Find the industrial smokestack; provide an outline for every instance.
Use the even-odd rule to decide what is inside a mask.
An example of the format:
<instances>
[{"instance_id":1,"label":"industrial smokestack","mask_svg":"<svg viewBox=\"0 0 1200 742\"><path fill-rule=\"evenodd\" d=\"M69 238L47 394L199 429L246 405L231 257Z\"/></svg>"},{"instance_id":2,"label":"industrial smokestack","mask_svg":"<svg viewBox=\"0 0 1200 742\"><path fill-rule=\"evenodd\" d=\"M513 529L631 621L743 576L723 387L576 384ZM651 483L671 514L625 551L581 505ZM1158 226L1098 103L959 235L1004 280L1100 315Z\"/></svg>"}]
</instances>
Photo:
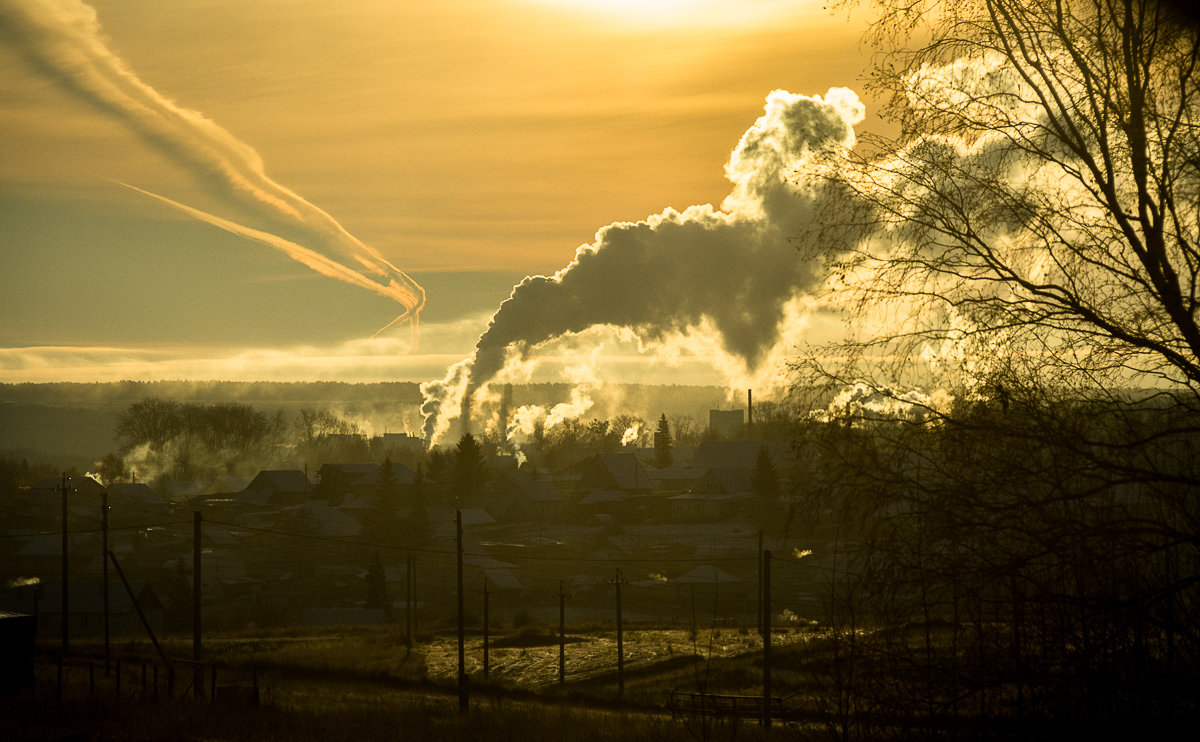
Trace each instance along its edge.
<instances>
[{"instance_id":1,"label":"industrial smokestack","mask_svg":"<svg viewBox=\"0 0 1200 742\"><path fill-rule=\"evenodd\" d=\"M501 441L507 443L508 438L507 431L509 420L510 411L512 408L513 385L507 382L504 386L499 417L499 436Z\"/></svg>"},{"instance_id":2,"label":"industrial smokestack","mask_svg":"<svg viewBox=\"0 0 1200 742\"><path fill-rule=\"evenodd\" d=\"M777 90L768 95L763 115L745 132L724 168L733 188L718 210L705 203L680 212L670 208L637 223L619 222L598 230L594 243L578 248L573 262L552 276L531 276L521 281L496 311L470 358L452 366L443 379L422 384L426 439L435 440L443 434L461 399L500 374L512 354L522 357L555 340L599 326L629 330L650 348L682 336L686 342L702 337L705 354L720 360L728 377L752 375L778 358L787 332L796 332L801 301L826 279L821 265L798 258L794 240L809 224L826 196L819 181L799 182L796 175L810 162L838 157L855 142L853 126L863 120L865 111L855 92L836 87L823 96L804 96Z\"/></svg>"},{"instance_id":3,"label":"industrial smokestack","mask_svg":"<svg viewBox=\"0 0 1200 742\"><path fill-rule=\"evenodd\" d=\"M753 425L753 408L752 389L747 389L747 436L751 436Z\"/></svg>"},{"instance_id":4,"label":"industrial smokestack","mask_svg":"<svg viewBox=\"0 0 1200 742\"><path fill-rule=\"evenodd\" d=\"M471 433L471 405L472 393L469 391L462 399L460 414L461 435L466 435Z\"/></svg>"}]
</instances>

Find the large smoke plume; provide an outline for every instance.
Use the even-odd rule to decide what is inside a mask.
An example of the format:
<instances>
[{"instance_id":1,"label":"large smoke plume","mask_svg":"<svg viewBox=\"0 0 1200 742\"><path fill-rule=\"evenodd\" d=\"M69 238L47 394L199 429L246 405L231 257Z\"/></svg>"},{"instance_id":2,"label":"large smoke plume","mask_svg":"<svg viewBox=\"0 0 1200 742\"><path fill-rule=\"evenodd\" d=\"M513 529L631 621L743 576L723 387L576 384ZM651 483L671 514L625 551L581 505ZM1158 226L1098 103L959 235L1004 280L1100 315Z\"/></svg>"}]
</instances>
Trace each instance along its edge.
<instances>
[{"instance_id":1,"label":"large smoke plume","mask_svg":"<svg viewBox=\"0 0 1200 742\"><path fill-rule=\"evenodd\" d=\"M854 144L853 126L862 121L865 109L854 92L836 87L823 96L809 97L776 90L767 97L764 114L744 133L725 168L733 189L718 210L707 204L679 212L669 209L638 223L616 223L600 229L594 242L579 248L572 262L553 276L532 276L523 280L497 310L471 357L451 367L443 379L422 384L425 438L434 443L449 429L450 420L469 408L475 391L495 377L515 357L520 358L554 340L600 326L622 328L649 345L704 329L716 338L722 351L754 371L781 341L789 303L823 280L816 267L800 259L792 241L811 218L820 196L817 186L792 180L807 158L823 158Z\"/></svg>"},{"instance_id":2,"label":"large smoke plume","mask_svg":"<svg viewBox=\"0 0 1200 742\"><path fill-rule=\"evenodd\" d=\"M379 253L350 234L332 216L268 176L258 152L200 113L180 106L141 80L107 44L94 9L80 0L3 0L0 4L0 38L53 83L125 125L147 143L185 167L198 180L264 222L268 229L254 229L139 189L135 189L210 224L275 248L320 274L357 285L400 302L405 311L396 319L416 321L425 299L423 288Z\"/></svg>"}]
</instances>

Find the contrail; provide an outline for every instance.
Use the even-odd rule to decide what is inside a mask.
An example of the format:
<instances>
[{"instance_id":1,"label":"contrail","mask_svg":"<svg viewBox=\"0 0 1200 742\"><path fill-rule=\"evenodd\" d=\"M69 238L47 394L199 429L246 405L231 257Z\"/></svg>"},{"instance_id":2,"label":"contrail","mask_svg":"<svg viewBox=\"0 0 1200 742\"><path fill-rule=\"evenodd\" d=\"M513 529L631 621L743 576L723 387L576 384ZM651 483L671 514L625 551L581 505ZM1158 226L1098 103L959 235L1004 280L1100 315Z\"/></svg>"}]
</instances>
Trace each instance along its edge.
<instances>
[{"instance_id":1,"label":"contrail","mask_svg":"<svg viewBox=\"0 0 1200 742\"><path fill-rule=\"evenodd\" d=\"M854 144L854 126L864 119L865 110L854 91L836 87L823 96L801 96L778 90L768 96L763 115L744 133L725 168L733 189L718 210L707 204L677 212L670 209L636 223L616 223L599 230L593 243L579 248L573 261L553 276L531 276L522 281L496 311L471 357L451 367L443 379L422 384L425 437L433 443L448 429L450 420L470 405L472 393L499 373L512 353L524 354L556 339L601 325L630 329L641 339L654 341L709 325L715 331L725 352L754 371L783 338L787 304L825 279L823 268L800 259L793 242L811 218L824 194L815 184L791 182L805 159L831 157Z\"/></svg>"},{"instance_id":2,"label":"contrail","mask_svg":"<svg viewBox=\"0 0 1200 742\"><path fill-rule=\"evenodd\" d=\"M202 221L239 236L256 241L276 249L320 274L356 285L406 305L415 300L408 288L394 281L386 285L370 280L358 272L320 253L271 233L251 228L135 186L117 181L113 181L122 186L156 200ZM396 322L392 321L385 329Z\"/></svg>"},{"instance_id":3,"label":"contrail","mask_svg":"<svg viewBox=\"0 0 1200 742\"><path fill-rule=\"evenodd\" d=\"M144 141L188 169L194 177L272 225L300 232L308 248L263 230L254 230L137 188L133 188L211 224L274 247L323 275L338 278L393 298L405 308L393 323L404 320L416 323L425 301L425 291L408 275L344 229L332 216L267 175L261 158L254 149L199 112L181 106L142 81L108 45L94 9L80 0L0 0L0 38L19 53L30 65L65 90L127 126Z\"/></svg>"}]
</instances>

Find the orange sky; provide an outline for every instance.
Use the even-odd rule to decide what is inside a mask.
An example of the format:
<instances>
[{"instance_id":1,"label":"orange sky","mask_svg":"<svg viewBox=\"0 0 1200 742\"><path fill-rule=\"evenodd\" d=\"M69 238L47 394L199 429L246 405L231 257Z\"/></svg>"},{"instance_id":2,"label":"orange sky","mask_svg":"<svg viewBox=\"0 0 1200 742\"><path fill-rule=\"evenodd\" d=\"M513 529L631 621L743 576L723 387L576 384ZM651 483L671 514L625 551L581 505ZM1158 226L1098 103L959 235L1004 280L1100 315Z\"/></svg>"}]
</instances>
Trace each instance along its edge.
<instances>
[{"instance_id":1,"label":"orange sky","mask_svg":"<svg viewBox=\"0 0 1200 742\"><path fill-rule=\"evenodd\" d=\"M428 289L422 354L455 354L483 328L475 325L520 275L558 271L604 225L695 204L719 203L730 189L722 168L738 138L762 111L764 97L775 87L815 95L840 84L858 89L867 57L859 44L862 22L823 11L820 2L644 0L445 0L437 2L267 0L170 3L142 0L81 3L58 0L50 5L93 7L110 49L143 83L183 108L198 112L256 151L268 176L335 219L349 233ZM3 271L0 308L10 320L0 332L0 380L39 379L60 347L98 349L90 364L100 367L111 354L152 352L172 359L164 374L221 373L220 359L235 353L291 354L301 344L325 358L369 335L398 314L385 300L317 275L269 248L220 231L118 184L123 182L219 217L262 229L247 210L112 116L23 62L7 29L0 36L0 207ZM200 348L208 366L189 371L187 348ZM53 306L65 289L75 306Z\"/></svg>"}]
</instances>

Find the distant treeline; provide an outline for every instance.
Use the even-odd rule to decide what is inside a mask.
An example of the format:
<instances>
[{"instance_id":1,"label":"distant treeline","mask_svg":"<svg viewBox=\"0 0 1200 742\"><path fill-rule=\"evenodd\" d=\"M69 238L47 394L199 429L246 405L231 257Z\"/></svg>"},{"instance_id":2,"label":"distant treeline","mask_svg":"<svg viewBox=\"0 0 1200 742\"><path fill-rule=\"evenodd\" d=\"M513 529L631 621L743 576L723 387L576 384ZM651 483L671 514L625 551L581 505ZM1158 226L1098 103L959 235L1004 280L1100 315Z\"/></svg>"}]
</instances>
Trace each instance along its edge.
<instances>
[{"instance_id":1,"label":"distant treeline","mask_svg":"<svg viewBox=\"0 0 1200 742\"><path fill-rule=\"evenodd\" d=\"M353 383L341 382L125 381L101 383L0 383L0 452L18 460L59 470L87 471L119 447L117 431L119 415L148 398L198 406L244 404L272 417L281 411L290 423L304 410L323 410L360 424L360 432L375 434L419 429L420 384L407 382ZM649 385L612 385L596 396L596 405L584 415L584 420L611 418L628 413L652 420L662 414L691 417L699 427L707 424L707 410L730 406L725 390L715 386ZM513 406L555 404L569 400L572 386L564 383L514 384Z\"/></svg>"},{"instance_id":2,"label":"distant treeline","mask_svg":"<svg viewBox=\"0 0 1200 742\"><path fill-rule=\"evenodd\" d=\"M352 383L332 381L311 382L165 381L121 381L85 383L0 383L0 403L20 403L88 407L122 407L149 397L199 403L236 401L248 404L290 404L375 402L385 399L392 402L420 404L419 384L415 382Z\"/></svg>"},{"instance_id":3,"label":"distant treeline","mask_svg":"<svg viewBox=\"0 0 1200 742\"><path fill-rule=\"evenodd\" d=\"M0 403L35 404L57 407L106 408L122 409L131 404L147 398L170 399L183 402L209 403L234 401L252 405L291 406L392 403L421 404L420 388L418 382L391 382L355 383L332 381L305 382L241 381L121 381L105 382L0 383ZM658 405L668 412L690 407L703 408L727 406L725 389L714 386L615 384L610 386L631 404ZM514 384L516 403L549 404L561 402L569 398L572 385L563 383Z\"/></svg>"}]
</instances>

